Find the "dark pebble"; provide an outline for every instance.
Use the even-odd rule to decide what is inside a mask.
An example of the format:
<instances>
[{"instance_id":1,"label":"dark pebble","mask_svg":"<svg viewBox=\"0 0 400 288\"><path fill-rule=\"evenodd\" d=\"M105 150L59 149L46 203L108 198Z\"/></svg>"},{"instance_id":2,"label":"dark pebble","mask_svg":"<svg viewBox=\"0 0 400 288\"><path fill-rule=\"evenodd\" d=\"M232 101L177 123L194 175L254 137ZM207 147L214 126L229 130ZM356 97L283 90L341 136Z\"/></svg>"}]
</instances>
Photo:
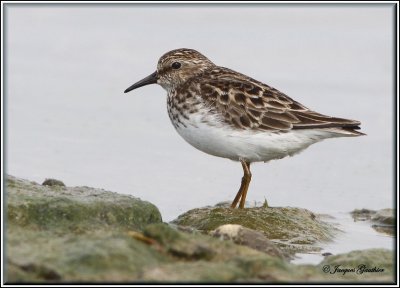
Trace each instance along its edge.
<instances>
[{"instance_id":1,"label":"dark pebble","mask_svg":"<svg viewBox=\"0 0 400 288\"><path fill-rule=\"evenodd\" d=\"M54 179L46 179L42 184L42 185L49 186L61 186L65 187L66 186L62 181Z\"/></svg>"}]
</instances>

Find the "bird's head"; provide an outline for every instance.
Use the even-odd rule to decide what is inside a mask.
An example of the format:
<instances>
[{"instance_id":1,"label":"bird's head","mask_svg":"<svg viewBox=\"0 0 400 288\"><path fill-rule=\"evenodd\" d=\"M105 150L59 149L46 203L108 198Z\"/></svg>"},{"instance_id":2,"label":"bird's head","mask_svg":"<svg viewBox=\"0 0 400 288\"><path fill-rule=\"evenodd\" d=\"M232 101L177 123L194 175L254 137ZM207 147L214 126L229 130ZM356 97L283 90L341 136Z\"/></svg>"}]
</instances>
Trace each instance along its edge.
<instances>
[{"instance_id":1,"label":"bird's head","mask_svg":"<svg viewBox=\"0 0 400 288\"><path fill-rule=\"evenodd\" d=\"M137 82L125 90L125 93L143 86L156 83L160 85L168 91L186 82L190 78L198 76L207 70L215 66L208 58L195 50L183 48L170 51L163 55L159 60L157 66L157 71Z\"/></svg>"}]
</instances>

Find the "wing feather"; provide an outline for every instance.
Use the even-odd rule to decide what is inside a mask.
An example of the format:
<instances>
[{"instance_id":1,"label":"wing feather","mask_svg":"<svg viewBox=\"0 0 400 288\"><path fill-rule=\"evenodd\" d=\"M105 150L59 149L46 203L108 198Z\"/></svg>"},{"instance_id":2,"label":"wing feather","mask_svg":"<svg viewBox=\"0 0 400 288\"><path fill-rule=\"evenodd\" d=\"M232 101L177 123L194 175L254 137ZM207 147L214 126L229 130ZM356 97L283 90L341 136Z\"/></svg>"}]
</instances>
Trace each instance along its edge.
<instances>
[{"instance_id":1,"label":"wing feather","mask_svg":"<svg viewBox=\"0 0 400 288\"><path fill-rule=\"evenodd\" d=\"M313 111L281 92L269 86L249 77L226 68L220 67L210 71L198 79L200 94L210 106L220 113L222 120L236 128L245 129L250 129L266 131L288 131L292 129L337 128L345 128L347 132L355 129L359 129L360 122L353 120L327 116Z\"/></svg>"}]
</instances>

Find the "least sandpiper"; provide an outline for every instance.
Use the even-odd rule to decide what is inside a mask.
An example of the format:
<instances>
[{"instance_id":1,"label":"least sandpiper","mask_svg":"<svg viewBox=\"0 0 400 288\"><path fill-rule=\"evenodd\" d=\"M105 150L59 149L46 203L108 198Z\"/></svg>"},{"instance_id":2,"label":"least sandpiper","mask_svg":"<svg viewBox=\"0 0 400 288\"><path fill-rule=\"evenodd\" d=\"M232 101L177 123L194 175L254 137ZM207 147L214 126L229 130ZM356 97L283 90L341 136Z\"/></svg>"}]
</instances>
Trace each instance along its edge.
<instances>
[{"instance_id":1,"label":"least sandpiper","mask_svg":"<svg viewBox=\"0 0 400 288\"><path fill-rule=\"evenodd\" d=\"M177 49L166 53L158 60L157 71L126 89L125 93L143 86L156 83L162 86L167 92L167 104L168 114L175 129L189 144L202 151L209 154L241 162L244 173L239 190L231 205L234 209L239 202L239 208L243 208L251 179L250 164L259 161L267 162L274 159L279 159L297 154L316 142L329 138L365 135L355 130L359 129L360 121L327 116L313 111L279 91L265 84L233 70L216 65L203 55L195 50L189 49Z\"/></svg>"}]
</instances>

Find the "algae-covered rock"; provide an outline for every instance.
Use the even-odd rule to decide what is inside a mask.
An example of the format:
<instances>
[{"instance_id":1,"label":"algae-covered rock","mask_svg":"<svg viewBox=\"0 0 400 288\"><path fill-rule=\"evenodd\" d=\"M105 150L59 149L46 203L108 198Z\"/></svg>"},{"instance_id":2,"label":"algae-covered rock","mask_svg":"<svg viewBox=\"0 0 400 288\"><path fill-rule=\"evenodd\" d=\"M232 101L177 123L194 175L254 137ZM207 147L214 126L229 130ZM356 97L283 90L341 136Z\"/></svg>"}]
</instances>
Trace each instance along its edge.
<instances>
[{"instance_id":1,"label":"algae-covered rock","mask_svg":"<svg viewBox=\"0 0 400 288\"><path fill-rule=\"evenodd\" d=\"M325 274L325 278L334 281L380 281L385 282L390 281L394 281L394 273L393 266L394 262L393 251L385 249L369 249L365 250L360 250L347 253L329 256L327 257L318 265Z\"/></svg>"},{"instance_id":2,"label":"algae-covered rock","mask_svg":"<svg viewBox=\"0 0 400 288\"><path fill-rule=\"evenodd\" d=\"M320 281L325 282L338 281L337 277L323 271L324 265L365 263L385 268L384 274L370 273L369 280L391 281L395 278L389 272L393 271L392 252L384 250L376 252L356 252L357 257L350 253L342 255L330 256L320 265L294 265L279 254L270 253L272 249L264 231L258 232L245 228L237 229L245 234L238 233L230 240L220 237L223 233L216 237L202 233L194 229L177 230L175 225L161 223L161 217L156 206L133 197L86 187L41 186L35 183L9 176L6 183L7 212L5 242L6 258L6 280L7 284L41 282L45 284L71 282L114 282L118 283L151 282L188 282L207 283L211 282L232 283L250 282L259 283ZM331 232L329 227L322 222L314 225L302 226L302 222L321 222L312 214L302 209L284 208L274 216L258 208L248 213L254 217L262 215L264 220L282 217L281 225L297 223L301 229L315 227L309 231L321 231L308 239L315 241L328 238ZM299 231L290 232L281 229L276 236L302 238ZM250 209L231 211L236 216ZM318 230L318 226L325 227L328 231ZM304 219L298 214L308 215L309 219ZM364 281L359 276L355 281ZM235 243L244 244L248 242L249 247ZM254 238L254 243L248 238Z\"/></svg>"},{"instance_id":3,"label":"algae-covered rock","mask_svg":"<svg viewBox=\"0 0 400 288\"><path fill-rule=\"evenodd\" d=\"M395 232L395 216L394 209L388 208L382 209L377 211L368 209L357 209L351 212L350 213L355 221L371 221L371 227L375 229L378 232L393 236L394 236Z\"/></svg>"},{"instance_id":4,"label":"algae-covered rock","mask_svg":"<svg viewBox=\"0 0 400 288\"><path fill-rule=\"evenodd\" d=\"M8 270L8 282L23 282L35 279L43 281L129 281L139 278L141 272L145 267L158 265L168 261L168 256L148 247L148 245L131 237L126 232L100 230L76 234L59 235L48 231L36 231L12 228L8 232L7 256L8 264L19 268L19 272L23 271L29 275L16 274Z\"/></svg>"},{"instance_id":5,"label":"algae-covered rock","mask_svg":"<svg viewBox=\"0 0 400 288\"><path fill-rule=\"evenodd\" d=\"M279 257L274 257L253 249L240 245L236 245L234 242L212 237L199 233L184 233L174 229L170 226L165 224L152 224L145 228L143 234L147 237L154 239L159 243L165 253L174 257L175 261L151 268L147 269L143 272L143 279L154 281L181 281L186 282L190 281L209 282L235 282L244 280L263 281L258 276L261 270L273 269L277 274L283 274L277 278L290 277L290 274L295 267Z\"/></svg>"},{"instance_id":6,"label":"algae-covered rock","mask_svg":"<svg viewBox=\"0 0 400 288\"><path fill-rule=\"evenodd\" d=\"M142 268L151 265L162 263L166 257L156 251L147 249L146 245L128 235L127 230L140 230L150 223L161 222L161 216L157 208L152 204L134 197L87 187L44 186L25 180L7 176L6 182L5 197L7 205L6 240L7 262L7 282L45 281L89 281L114 280L118 281L129 280L138 276Z\"/></svg>"},{"instance_id":7,"label":"algae-covered rock","mask_svg":"<svg viewBox=\"0 0 400 288\"><path fill-rule=\"evenodd\" d=\"M113 228L121 228L142 229L146 224L157 222L161 222L161 215L157 208L153 204L128 195L124 195L99 189L87 187L78 187L44 186L25 180L16 178L8 175L6 183L7 217L9 225L28 226L33 226L43 229L56 229L62 232L69 230L80 230L95 229L107 225Z\"/></svg>"},{"instance_id":8,"label":"algae-covered rock","mask_svg":"<svg viewBox=\"0 0 400 288\"><path fill-rule=\"evenodd\" d=\"M378 224L393 225L394 225L395 221L395 216L394 209L390 208L383 209L376 211L377 210L364 209L356 209L351 212L350 213L355 221L361 221L370 220Z\"/></svg>"},{"instance_id":9,"label":"algae-covered rock","mask_svg":"<svg viewBox=\"0 0 400 288\"><path fill-rule=\"evenodd\" d=\"M281 248L290 253L299 252L309 252L321 250L316 244L322 241L327 241L331 239L337 230L332 224L322 221L313 213L305 209L288 207L260 207L241 209L234 209L222 207L205 207L191 210L181 215L171 223L179 225L192 227L205 232L209 232L225 224L238 224L250 229L261 232Z\"/></svg>"},{"instance_id":10,"label":"algae-covered rock","mask_svg":"<svg viewBox=\"0 0 400 288\"><path fill-rule=\"evenodd\" d=\"M350 213L355 221L361 221L370 220L372 216L373 215L377 212L374 210L363 208L361 209L356 209L351 212Z\"/></svg>"},{"instance_id":11,"label":"algae-covered rock","mask_svg":"<svg viewBox=\"0 0 400 288\"><path fill-rule=\"evenodd\" d=\"M371 220L380 224L393 225L395 224L395 216L394 209L388 208L384 209L382 209L377 211L371 216Z\"/></svg>"},{"instance_id":12,"label":"algae-covered rock","mask_svg":"<svg viewBox=\"0 0 400 288\"><path fill-rule=\"evenodd\" d=\"M211 238L207 235L196 233L184 233L174 230L170 226L162 224L152 224L143 231L146 236L157 240L163 249L163 253L173 256L175 261L148 268L143 270L142 280L151 281L196 282L231 282L235 283L246 282L262 283L285 282L322 282L327 283L341 281L377 281L389 283L394 281L393 266L393 252L385 249L373 249L358 251L327 257L318 265L298 265L292 264L279 257L268 255L261 251L256 250L218 238ZM344 276L340 273L329 273L327 266L328 264L333 270L335 265L343 265L343 267L357 267L361 264L365 264L364 277L356 273L348 273ZM376 265L375 273L371 272Z\"/></svg>"},{"instance_id":13,"label":"algae-covered rock","mask_svg":"<svg viewBox=\"0 0 400 288\"><path fill-rule=\"evenodd\" d=\"M273 256L275 256L284 259L290 259L290 257L284 253L271 241L262 233L242 226L237 224L226 224L219 227L210 233L213 236L225 240L232 240L234 243L246 246Z\"/></svg>"},{"instance_id":14,"label":"algae-covered rock","mask_svg":"<svg viewBox=\"0 0 400 288\"><path fill-rule=\"evenodd\" d=\"M51 186L61 186L66 187L66 185L61 181L56 179L50 178L46 179L42 184L42 185Z\"/></svg>"},{"instance_id":15,"label":"algae-covered rock","mask_svg":"<svg viewBox=\"0 0 400 288\"><path fill-rule=\"evenodd\" d=\"M237 245L230 241L226 241L208 236L197 232L191 233L184 233L172 228L169 224L151 224L145 228L143 234L148 237L154 239L163 246L166 251L173 256L186 260L202 260L223 261L238 257L245 257L249 256L260 255L258 251L239 245Z\"/></svg>"}]
</instances>

